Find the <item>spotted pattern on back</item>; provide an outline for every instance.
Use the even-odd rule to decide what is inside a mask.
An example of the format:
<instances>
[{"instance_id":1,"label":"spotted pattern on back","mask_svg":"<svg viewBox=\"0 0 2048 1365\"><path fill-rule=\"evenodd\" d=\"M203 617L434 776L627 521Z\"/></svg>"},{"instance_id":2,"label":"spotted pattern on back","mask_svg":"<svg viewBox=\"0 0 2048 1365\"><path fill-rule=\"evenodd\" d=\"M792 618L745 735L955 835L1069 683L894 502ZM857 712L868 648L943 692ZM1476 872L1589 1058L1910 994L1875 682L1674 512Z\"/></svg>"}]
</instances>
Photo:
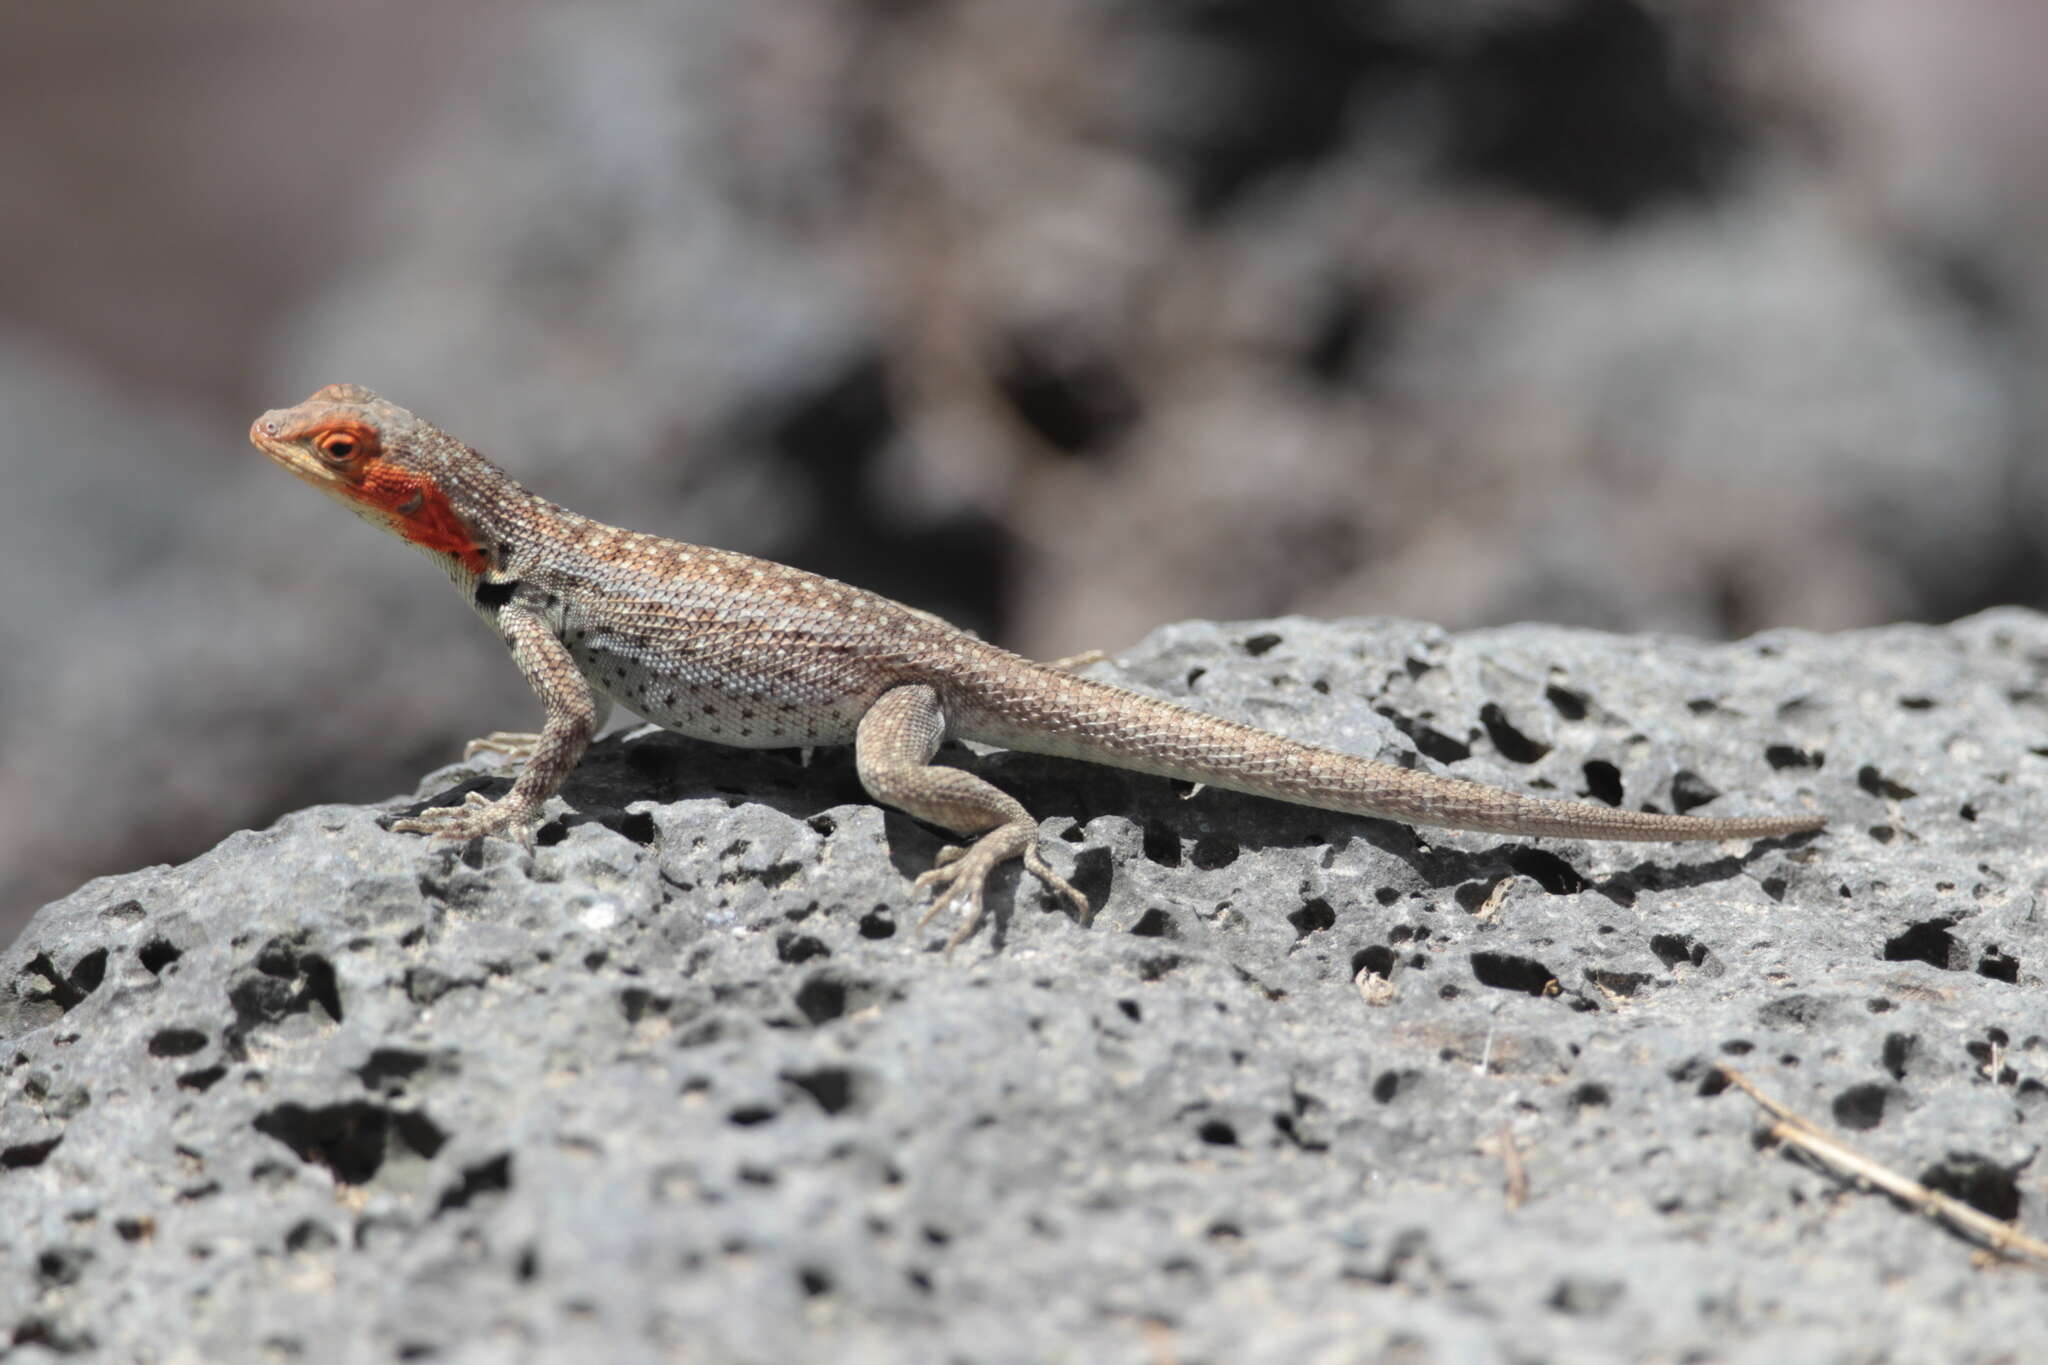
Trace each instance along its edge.
<instances>
[{"instance_id":1,"label":"spotted pattern on back","mask_svg":"<svg viewBox=\"0 0 2048 1365\"><path fill-rule=\"evenodd\" d=\"M549 713L540 744L506 796L466 812L428 812L402 826L460 838L513 826L526 838L598 725L598 695L687 735L750 748L853 742L867 789L895 805L982 838L944 873L978 909L981 883L994 861L1021 856L1047 884L1057 883L1026 834L1031 822L1012 798L929 760L943 736L963 737L1182 778L1330 809L1500 832L1643 840L1716 839L1801 833L1825 823L1815 817L1701 819L1536 798L1311 746L1025 660L959 631L933 616L828 578L743 555L602 525L541 499L440 429L358 387L339 385L257 420L250 437L271 458L431 554L502 637ZM321 435L343 428L363 434L356 450L316 449Z\"/></svg>"}]
</instances>

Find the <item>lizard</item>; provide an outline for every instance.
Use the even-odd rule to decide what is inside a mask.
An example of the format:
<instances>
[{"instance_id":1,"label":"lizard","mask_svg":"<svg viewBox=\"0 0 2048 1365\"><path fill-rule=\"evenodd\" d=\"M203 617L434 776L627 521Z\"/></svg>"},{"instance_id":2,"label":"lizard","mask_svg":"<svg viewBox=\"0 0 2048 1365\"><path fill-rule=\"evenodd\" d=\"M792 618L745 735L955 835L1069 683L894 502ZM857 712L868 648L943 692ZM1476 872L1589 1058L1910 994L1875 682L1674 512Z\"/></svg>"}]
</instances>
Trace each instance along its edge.
<instances>
[{"instance_id":1,"label":"lizard","mask_svg":"<svg viewBox=\"0 0 2048 1365\"><path fill-rule=\"evenodd\" d=\"M1103 764L1329 810L1479 832L1626 841L1714 841L1799 835L1824 828L1824 816L1696 817L1537 797L1311 745L1017 655L926 612L845 583L753 556L622 529L580 516L538 496L456 438L361 386L336 384L254 421L249 437L270 460L431 557L502 640L544 709L538 734L491 737L523 762L506 793L492 800L473 790L462 805L431 807L388 828L460 841L493 834L530 844L543 820L543 804L562 787L617 701L650 722L691 737L740 747L804 748L852 743L858 780L872 798L963 837L913 882L913 894L933 893L921 927L950 904L961 912L950 948L980 923L987 877L1011 858L1090 919L1088 899L1049 867L1038 848L1038 824L1018 801L971 771L932 762L946 737Z\"/></svg>"}]
</instances>

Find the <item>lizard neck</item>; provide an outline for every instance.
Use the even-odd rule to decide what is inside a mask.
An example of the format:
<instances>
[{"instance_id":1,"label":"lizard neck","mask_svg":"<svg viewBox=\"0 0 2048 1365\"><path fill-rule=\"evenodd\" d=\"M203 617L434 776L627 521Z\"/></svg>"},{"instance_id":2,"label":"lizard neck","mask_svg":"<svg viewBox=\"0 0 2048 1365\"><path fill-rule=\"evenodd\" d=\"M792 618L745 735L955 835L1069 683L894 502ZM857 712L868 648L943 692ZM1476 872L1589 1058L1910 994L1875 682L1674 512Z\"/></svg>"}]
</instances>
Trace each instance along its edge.
<instances>
[{"instance_id":1,"label":"lizard neck","mask_svg":"<svg viewBox=\"0 0 2048 1365\"><path fill-rule=\"evenodd\" d=\"M443 435L432 460L420 462L430 473L413 473L407 488L371 498L395 518L387 527L434 560L467 596L484 575L505 570L531 526L545 523L548 504L473 450Z\"/></svg>"},{"instance_id":2,"label":"lizard neck","mask_svg":"<svg viewBox=\"0 0 2048 1365\"><path fill-rule=\"evenodd\" d=\"M480 580L500 583L545 571L575 575L601 567L606 548L628 534L571 512L533 492L477 452L437 432L429 466L433 471L424 502L393 529L436 561L465 595L475 599Z\"/></svg>"}]
</instances>

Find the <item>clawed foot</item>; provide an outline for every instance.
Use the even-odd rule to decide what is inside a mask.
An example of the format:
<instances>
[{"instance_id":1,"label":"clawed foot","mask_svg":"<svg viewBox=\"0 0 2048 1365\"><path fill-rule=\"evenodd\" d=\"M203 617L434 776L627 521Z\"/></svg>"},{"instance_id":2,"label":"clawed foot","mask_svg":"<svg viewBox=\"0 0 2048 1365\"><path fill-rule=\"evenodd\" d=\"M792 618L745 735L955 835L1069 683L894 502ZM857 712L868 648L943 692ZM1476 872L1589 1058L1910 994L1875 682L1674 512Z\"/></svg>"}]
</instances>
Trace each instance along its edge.
<instances>
[{"instance_id":1,"label":"clawed foot","mask_svg":"<svg viewBox=\"0 0 2048 1365\"><path fill-rule=\"evenodd\" d=\"M962 912L962 922L944 946L948 954L974 931L985 914L984 895L986 879L1011 853L992 835L969 847L947 846L940 850L932 868L914 879L913 895L933 889L934 901L917 925L921 931L943 910L956 905ZM1087 925L1093 916L1087 898L1048 866L1034 845L1028 845L1021 855L1026 869L1050 889L1065 896L1076 906L1080 924Z\"/></svg>"},{"instance_id":2,"label":"clawed foot","mask_svg":"<svg viewBox=\"0 0 2048 1365\"><path fill-rule=\"evenodd\" d=\"M482 835L499 835L524 845L531 845L542 821L540 809L525 809L508 799L491 800L478 792L470 792L461 806L431 808L413 816L392 822L388 828L395 832L415 832L435 837L465 841Z\"/></svg>"},{"instance_id":3,"label":"clawed foot","mask_svg":"<svg viewBox=\"0 0 2048 1365\"><path fill-rule=\"evenodd\" d=\"M463 754L464 761L470 760L482 753L495 753L515 761L522 761L531 757L540 739L539 733L497 731L466 743Z\"/></svg>"}]
</instances>

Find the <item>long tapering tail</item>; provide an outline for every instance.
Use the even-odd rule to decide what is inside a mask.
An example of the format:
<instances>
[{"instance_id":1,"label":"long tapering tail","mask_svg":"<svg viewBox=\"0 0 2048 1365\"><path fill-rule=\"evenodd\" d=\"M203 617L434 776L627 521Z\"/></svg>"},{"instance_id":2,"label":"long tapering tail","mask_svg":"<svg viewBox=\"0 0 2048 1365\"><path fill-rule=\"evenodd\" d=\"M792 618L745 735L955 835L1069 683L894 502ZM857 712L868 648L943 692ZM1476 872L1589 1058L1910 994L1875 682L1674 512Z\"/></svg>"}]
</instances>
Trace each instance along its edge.
<instances>
[{"instance_id":1,"label":"long tapering tail","mask_svg":"<svg viewBox=\"0 0 2048 1365\"><path fill-rule=\"evenodd\" d=\"M1549 835L1617 841L1699 841L1780 836L1816 831L1827 823L1822 816L1708 818L1632 811L1593 804L1538 798L1302 743L1146 695L1017 659L1019 666L998 671L1003 681L950 688L948 731L958 736L1029 752L1080 759L1325 809L1435 826L1518 835Z\"/></svg>"}]
</instances>

